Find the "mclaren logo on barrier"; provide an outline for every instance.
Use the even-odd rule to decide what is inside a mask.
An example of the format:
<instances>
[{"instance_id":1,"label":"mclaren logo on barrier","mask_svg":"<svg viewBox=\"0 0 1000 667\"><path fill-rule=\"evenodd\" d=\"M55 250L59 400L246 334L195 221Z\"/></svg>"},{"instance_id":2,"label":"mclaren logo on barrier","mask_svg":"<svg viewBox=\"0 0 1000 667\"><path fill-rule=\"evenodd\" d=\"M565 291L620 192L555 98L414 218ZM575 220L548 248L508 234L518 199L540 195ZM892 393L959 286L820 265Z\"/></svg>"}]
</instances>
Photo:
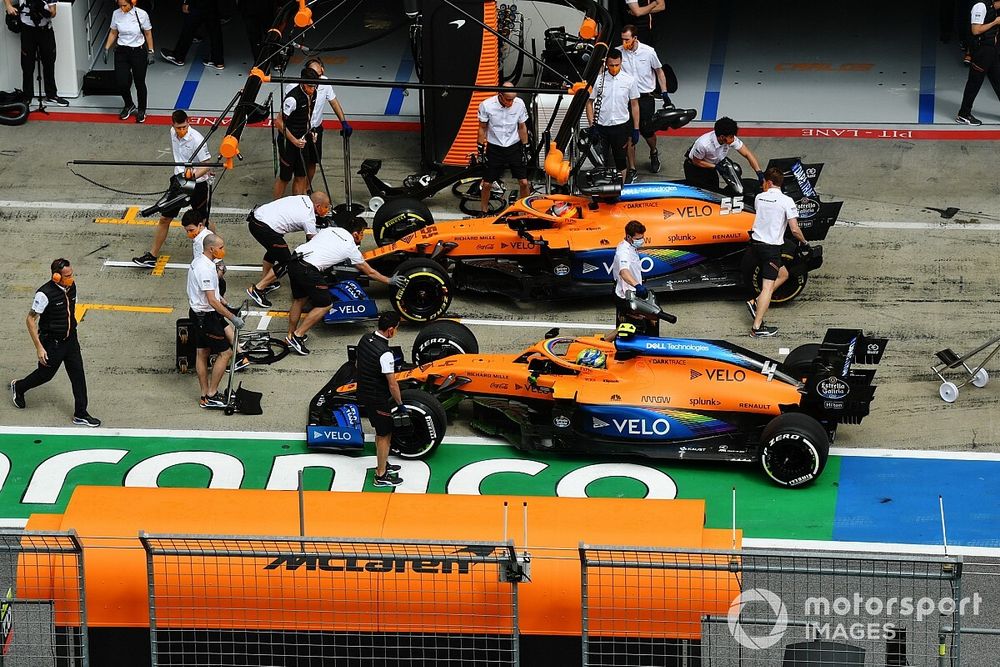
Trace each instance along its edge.
<instances>
[{"instance_id":1,"label":"mclaren logo on barrier","mask_svg":"<svg viewBox=\"0 0 1000 667\"><path fill-rule=\"evenodd\" d=\"M491 546L472 545L458 549L450 555L440 556L430 556L418 559L392 557L327 556L310 554L294 554L280 555L265 566L264 570L283 569L287 571L297 571L301 569L308 571L388 573L403 574L410 572L418 574L469 574L472 566L481 563L479 559L491 557L496 549ZM462 553L477 557L478 559L463 558Z\"/></svg>"}]
</instances>

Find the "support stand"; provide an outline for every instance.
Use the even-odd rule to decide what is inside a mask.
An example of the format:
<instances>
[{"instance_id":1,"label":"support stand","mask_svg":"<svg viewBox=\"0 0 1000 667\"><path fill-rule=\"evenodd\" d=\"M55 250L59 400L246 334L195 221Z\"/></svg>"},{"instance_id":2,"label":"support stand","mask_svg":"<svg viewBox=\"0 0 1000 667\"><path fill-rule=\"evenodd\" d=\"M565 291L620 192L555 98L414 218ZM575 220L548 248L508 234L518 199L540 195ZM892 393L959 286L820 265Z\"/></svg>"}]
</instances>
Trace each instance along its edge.
<instances>
[{"instance_id":1,"label":"support stand","mask_svg":"<svg viewBox=\"0 0 1000 667\"><path fill-rule=\"evenodd\" d=\"M359 217L364 211L365 207L359 204L353 203L351 176L351 160L350 137L345 135L343 139L344 169L345 195L345 203L336 205L333 210L333 216L335 223L339 226L343 226L351 219Z\"/></svg>"},{"instance_id":2,"label":"support stand","mask_svg":"<svg viewBox=\"0 0 1000 667\"><path fill-rule=\"evenodd\" d=\"M38 105L38 109L29 109L29 113L38 112L47 115L49 114L44 103L45 97L45 93L43 85L43 76L41 55L36 47L35 56L36 82Z\"/></svg>"}]
</instances>

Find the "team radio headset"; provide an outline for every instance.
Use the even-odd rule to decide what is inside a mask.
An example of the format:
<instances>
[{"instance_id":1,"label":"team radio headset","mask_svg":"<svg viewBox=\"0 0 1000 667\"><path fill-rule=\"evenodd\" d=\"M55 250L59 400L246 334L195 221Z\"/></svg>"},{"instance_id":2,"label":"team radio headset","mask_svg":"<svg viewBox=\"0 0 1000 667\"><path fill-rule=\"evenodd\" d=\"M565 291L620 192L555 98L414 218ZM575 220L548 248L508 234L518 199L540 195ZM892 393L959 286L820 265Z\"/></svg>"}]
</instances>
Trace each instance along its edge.
<instances>
[{"instance_id":1,"label":"team radio headset","mask_svg":"<svg viewBox=\"0 0 1000 667\"><path fill-rule=\"evenodd\" d=\"M62 287L68 288L73 284L74 280L73 276L65 277L60 272L71 264L67 259L59 259L54 262L54 267L52 277L53 282Z\"/></svg>"}]
</instances>

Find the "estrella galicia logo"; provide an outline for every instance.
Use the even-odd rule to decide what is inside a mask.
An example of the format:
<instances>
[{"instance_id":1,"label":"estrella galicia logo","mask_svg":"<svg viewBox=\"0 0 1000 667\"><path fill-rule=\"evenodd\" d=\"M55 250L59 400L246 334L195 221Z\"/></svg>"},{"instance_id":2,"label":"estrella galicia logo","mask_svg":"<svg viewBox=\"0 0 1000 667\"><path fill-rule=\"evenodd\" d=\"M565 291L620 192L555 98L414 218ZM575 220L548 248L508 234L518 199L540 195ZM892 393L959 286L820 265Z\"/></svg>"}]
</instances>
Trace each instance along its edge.
<instances>
[{"instance_id":1,"label":"estrella galicia logo","mask_svg":"<svg viewBox=\"0 0 1000 667\"><path fill-rule=\"evenodd\" d=\"M848 384L839 378L832 376L819 381L816 386L817 393L823 398L835 401L845 398L850 392L850 388Z\"/></svg>"},{"instance_id":2,"label":"estrella galicia logo","mask_svg":"<svg viewBox=\"0 0 1000 667\"><path fill-rule=\"evenodd\" d=\"M787 629L788 623L788 615L786 607L778 595L766 589L760 588L753 588L739 594L732 602L727 614L727 621L730 632L736 642L745 648L754 650L761 649L768 649L781 641ZM768 605L775 618L774 624L766 635L751 634L741 623L741 616L746 605L758 606L762 602ZM756 611L749 615L757 618L761 615ZM757 632L756 625L752 631Z\"/></svg>"},{"instance_id":3,"label":"estrella galicia logo","mask_svg":"<svg viewBox=\"0 0 1000 667\"><path fill-rule=\"evenodd\" d=\"M796 202L799 218L804 219L811 219L819 212L820 206L819 202L815 199L810 197L803 197Z\"/></svg>"}]
</instances>

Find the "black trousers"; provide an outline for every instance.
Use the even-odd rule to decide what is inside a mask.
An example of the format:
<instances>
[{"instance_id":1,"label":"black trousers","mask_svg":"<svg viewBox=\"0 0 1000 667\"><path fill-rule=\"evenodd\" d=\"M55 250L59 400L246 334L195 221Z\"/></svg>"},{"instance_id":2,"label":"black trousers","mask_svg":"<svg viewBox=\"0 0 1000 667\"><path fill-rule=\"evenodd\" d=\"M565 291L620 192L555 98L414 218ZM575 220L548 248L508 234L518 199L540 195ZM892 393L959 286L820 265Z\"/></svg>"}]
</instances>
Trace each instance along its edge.
<instances>
[{"instance_id":1,"label":"black trousers","mask_svg":"<svg viewBox=\"0 0 1000 667\"><path fill-rule=\"evenodd\" d=\"M984 79L988 79L999 100L1000 98L1000 52L997 45L991 43L980 46L974 50L972 63L970 64L968 77L960 109L959 115L967 116L971 113L973 104L981 88Z\"/></svg>"},{"instance_id":2,"label":"black trousers","mask_svg":"<svg viewBox=\"0 0 1000 667\"><path fill-rule=\"evenodd\" d=\"M40 362L35 371L25 378L16 382L16 388L19 393L24 394L30 390L49 382L55 375L61 365L65 365L66 371L70 379L75 402L74 416L81 416L87 414L88 397L82 354L77 334L75 330L67 339L52 339L42 338L41 342L48 355L48 366L43 366Z\"/></svg>"},{"instance_id":3,"label":"black trousers","mask_svg":"<svg viewBox=\"0 0 1000 667\"><path fill-rule=\"evenodd\" d=\"M716 192L720 191L719 180L718 173L715 168L702 167L695 164L688 158L686 158L683 165L685 181L692 186Z\"/></svg>"},{"instance_id":4,"label":"black trousers","mask_svg":"<svg viewBox=\"0 0 1000 667\"><path fill-rule=\"evenodd\" d=\"M22 89L26 97L33 97L36 56L41 60L44 93L46 97L55 97L57 93L54 68L56 57L56 42L52 27L38 28L21 24L21 53Z\"/></svg>"},{"instance_id":5,"label":"black trousers","mask_svg":"<svg viewBox=\"0 0 1000 667\"><path fill-rule=\"evenodd\" d=\"M246 33L255 64L259 61L262 44L267 32L274 22L275 18L275 6L273 0L243 0L238 3L238 7L243 16Z\"/></svg>"},{"instance_id":6,"label":"black trousers","mask_svg":"<svg viewBox=\"0 0 1000 667\"><path fill-rule=\"evenodd\" d=\"M116 80L120 94L126 107L134 104L131 92L133 81L136 89L139 111L145 113L147 105L147 97L146 76L148 64L146 46L134 47L128 47L118 46L115 51L114 60Z\"/></svg>"},{"instance_id":7,"label":"black trousers","mask_svg":"<svg viewBox=\"0 0 1000 667\"><path fill-rule=\"evenodd\" d=\"M196 32L201 26L205 28L210 45L210 60L217 64L224 64L224 54L221 24L217 0L191 0L188 14L184 16L184 23L173 52L178 59L185 60Z\"/></svg>"}]
</instances>

